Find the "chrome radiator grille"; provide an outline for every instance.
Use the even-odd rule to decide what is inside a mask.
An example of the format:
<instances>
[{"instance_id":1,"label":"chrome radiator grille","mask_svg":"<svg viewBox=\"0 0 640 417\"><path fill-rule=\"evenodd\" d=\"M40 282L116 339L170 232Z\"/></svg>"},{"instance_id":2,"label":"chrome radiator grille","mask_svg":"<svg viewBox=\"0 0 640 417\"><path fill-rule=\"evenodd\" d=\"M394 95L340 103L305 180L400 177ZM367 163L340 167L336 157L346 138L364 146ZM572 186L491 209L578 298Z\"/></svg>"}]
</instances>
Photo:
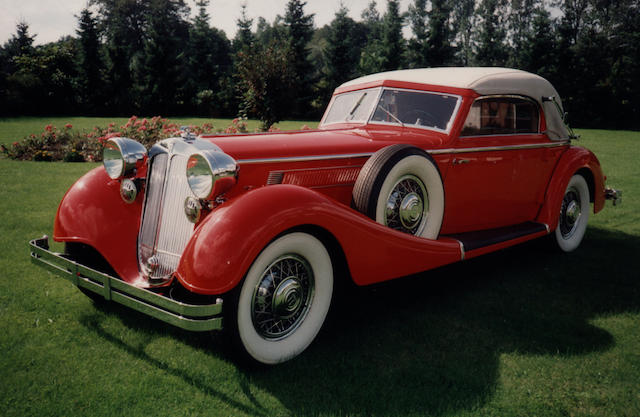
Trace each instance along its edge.
<instances>
[{"instance_id":1,"label":"chrome radiator grille","mask_svg":"<svg viewBox=\"0 0 640 417\"><path fill-rule=\"evenodd\" d=\"M194 230L194 224L189 222L184 212L184 201L191 193L186 177L186 166L188 158L184 155L178 154L163 153L155 156L151 162L147 185L145 203L138 241L138 257L141 271L151 281L163 281L169 278L177 268L182 253Z\"/></svg>"}]
</instances>

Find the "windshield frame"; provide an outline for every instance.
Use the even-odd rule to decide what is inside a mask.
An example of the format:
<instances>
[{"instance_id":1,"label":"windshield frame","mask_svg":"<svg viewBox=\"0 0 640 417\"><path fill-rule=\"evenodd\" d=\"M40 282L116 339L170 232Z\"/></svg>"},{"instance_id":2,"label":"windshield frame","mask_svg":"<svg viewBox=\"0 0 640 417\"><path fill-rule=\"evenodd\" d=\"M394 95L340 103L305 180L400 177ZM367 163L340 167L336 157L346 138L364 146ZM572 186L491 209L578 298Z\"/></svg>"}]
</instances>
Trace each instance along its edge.
<instances>
[{"instance_id":1,"label":"windshield frame","mask_svg":"<svg viewBox=\"0 0 640 417\"><path fill-rule=\"evenodd\" d=\"M357 90L348 91L343 93L335 94L332 98L319 125L321 127L344 124L373 125L396 126L434 131L447 134L451 132L460 109L462 102L462 96L459 94L447 93L429 90L423 90L407 88L401 88L385 86L377 86L375 87L365 88ZM446 125L446 129L441 129L434 126L429 126L403 123L393 122L376 121L372 120L376 109L380 103L381 98L386 90L395 91L402 91L423 94L437 95L451 97L456 99L456 104ZM325 123L331 108L335 102L336 98L344 94L351 94L361 92L371 91L377 90L375 99L370 107L368 117L364 120L353 121L344 119L329 123Z\"/></svg>"}]
</instances>

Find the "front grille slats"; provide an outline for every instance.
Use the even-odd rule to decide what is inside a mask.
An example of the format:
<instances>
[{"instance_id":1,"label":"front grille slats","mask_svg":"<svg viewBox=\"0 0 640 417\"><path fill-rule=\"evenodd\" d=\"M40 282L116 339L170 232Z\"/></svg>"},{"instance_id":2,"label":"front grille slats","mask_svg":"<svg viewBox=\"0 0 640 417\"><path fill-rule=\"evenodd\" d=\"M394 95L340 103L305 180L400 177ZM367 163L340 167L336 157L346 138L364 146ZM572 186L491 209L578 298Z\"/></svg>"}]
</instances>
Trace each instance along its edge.
<instances>
[{"instance_id":1,"label":"front grille slats","mask_svg":"<svg viewBox=\"0 0 640 417\"><path fill-rule=\"evenodd\" d=\"M183 209L185 200L191 193L186 177L186 171L187 157L180 154L163 154L155 155L150 164L151 173L148 177L147 192L143 217L138 240L138 249L140 268L144 275L151 280L167 280L177 268L182 253L194 230L194 224L188 221Z\"/></svg>"}]
</instances>

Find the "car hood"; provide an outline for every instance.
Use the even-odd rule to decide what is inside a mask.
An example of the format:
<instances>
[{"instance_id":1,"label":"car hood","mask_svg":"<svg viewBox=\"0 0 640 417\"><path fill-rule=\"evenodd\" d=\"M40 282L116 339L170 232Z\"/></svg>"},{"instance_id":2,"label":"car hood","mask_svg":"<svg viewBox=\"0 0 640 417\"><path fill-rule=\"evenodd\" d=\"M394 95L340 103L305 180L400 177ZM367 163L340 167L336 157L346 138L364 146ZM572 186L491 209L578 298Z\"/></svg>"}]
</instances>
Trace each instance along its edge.
<instances>
[{"instance_id":1,"label":"car hood","mask_svg":"<svg viewBox=\"0 0 640 417\"><path fill-rule=\"evenodd\" d=\"M425 149L434 149L441 148L448 139L445 135L428 132L422 132L418 135L407 130L382 128L371 129L359 128L333 130L315 130L284 132L252 134L248 135L204 136L202 138L210 141L218 146L225 152L240 162L247 160L288 158L339 155L355 155L372 153L383 147L397 143L410 143Z\"/></svg>"}]
</instances>

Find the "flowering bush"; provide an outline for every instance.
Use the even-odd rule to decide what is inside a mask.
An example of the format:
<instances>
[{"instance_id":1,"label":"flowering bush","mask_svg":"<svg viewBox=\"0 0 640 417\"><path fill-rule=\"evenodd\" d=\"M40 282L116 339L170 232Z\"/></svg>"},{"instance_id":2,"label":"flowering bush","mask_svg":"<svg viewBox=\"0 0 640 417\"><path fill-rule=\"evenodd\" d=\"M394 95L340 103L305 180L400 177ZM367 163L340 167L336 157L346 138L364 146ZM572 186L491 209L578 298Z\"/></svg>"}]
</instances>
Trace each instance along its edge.
<instances>
[{"instance_id":1,"label":"flowering bush","mask_svg":"<svg viewBox=\"0 0 640 417\"><path fill-rule=\"evenodd\" d=\"M72 124L65 124L61 130L50 124L46 125L42 133L29 135L19 142L15 142L9 147L0 144L0 151L11 159L22 160L49 161L82 162L97 162L102 160L102 150L106 142L113 137L126 137L136 140L141 143L148 149L158 141L166 138L180 136L181 127L165 118L157 116L148 119L132 116L123 126L117 127L113 122L104 127L95 126L90 132L73 130ZM248 133L247 123L243 119L235 118L227 128L216 130L211 123L205 123L199 126L195 125L186 126L195 135L220 133L225 134L237 134ZM269 131L279 131L277 127L272 126ZM309 129L306 125L301 128L304 130Z\"/></svg>"}]
</instances>

